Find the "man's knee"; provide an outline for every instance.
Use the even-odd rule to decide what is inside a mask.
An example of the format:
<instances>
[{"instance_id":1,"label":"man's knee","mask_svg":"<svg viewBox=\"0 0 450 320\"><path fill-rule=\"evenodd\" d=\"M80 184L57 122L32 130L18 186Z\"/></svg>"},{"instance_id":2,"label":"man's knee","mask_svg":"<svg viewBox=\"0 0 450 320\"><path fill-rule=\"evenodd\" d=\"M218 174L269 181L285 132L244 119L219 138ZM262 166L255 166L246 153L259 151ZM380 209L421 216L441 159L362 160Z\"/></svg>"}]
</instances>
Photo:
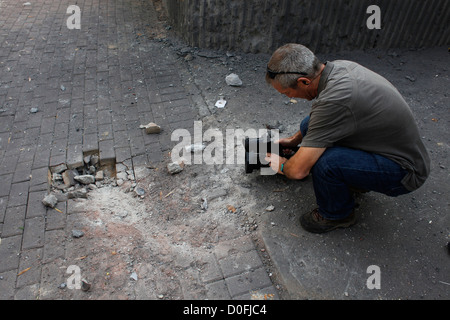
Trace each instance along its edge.
<instances>
[{"instance_id":1,"label":"man's knee","mask_svg":"<svg viewBox=\"0 0 450 320\"><path fill-rule=\"evenodd\" d=\"M330 148L325 151L312 168L311 173L317 177L324 177L335 176L339 169L341 159L338 154L333 148Z\"/></svg>"}]
</instances>

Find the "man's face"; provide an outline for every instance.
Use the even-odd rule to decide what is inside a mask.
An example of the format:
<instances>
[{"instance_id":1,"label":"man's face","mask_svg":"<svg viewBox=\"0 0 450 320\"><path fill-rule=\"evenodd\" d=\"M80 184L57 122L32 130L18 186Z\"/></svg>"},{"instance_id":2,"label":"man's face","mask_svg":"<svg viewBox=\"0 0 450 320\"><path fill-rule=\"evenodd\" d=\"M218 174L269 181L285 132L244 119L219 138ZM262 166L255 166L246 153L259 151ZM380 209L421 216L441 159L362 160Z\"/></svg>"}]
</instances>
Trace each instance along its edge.
<instances>
[{"instance_id":1,"label":"man's face","mask_svg":"<svg viewBox=\"0 0 450 320\"><path fill-rule=\"evenodd\" d=\"M280 93L285 95L290 98L300 98L310 100L314 99L313 98L310 94L307 89L307 86L302 86L301 84L303 83L299 82L297 87L295 88L290 88L292 87L287 88L283 88L278 81L277 82L276 80L272 82L272 86Z\"/></svg>"}]
</instances>

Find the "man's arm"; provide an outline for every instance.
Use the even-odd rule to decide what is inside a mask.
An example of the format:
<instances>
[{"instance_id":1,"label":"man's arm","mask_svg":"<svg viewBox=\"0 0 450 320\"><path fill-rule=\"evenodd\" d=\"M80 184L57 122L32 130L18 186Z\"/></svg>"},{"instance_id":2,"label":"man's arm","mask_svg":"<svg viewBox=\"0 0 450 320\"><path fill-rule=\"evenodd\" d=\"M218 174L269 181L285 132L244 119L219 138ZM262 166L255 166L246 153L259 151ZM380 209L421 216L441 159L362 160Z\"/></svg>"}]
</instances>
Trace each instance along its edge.
<instances>
[{"instance_id":1,"label":"man's arm","mask_svg":"<svg viewBox=\"0 0 450 320\"><path fill-rule=\"evenodd\" d=\"M300 180L308 176L311 169L326 149L327 148L321 148L301 147L289 160L279 157L275 154L271 154L266 160L271 162L271 167L279 173L284 174L287 178L295 180ZM281 173L281 164L284 164L283 171Z\"/></svg>"}]
</instances>

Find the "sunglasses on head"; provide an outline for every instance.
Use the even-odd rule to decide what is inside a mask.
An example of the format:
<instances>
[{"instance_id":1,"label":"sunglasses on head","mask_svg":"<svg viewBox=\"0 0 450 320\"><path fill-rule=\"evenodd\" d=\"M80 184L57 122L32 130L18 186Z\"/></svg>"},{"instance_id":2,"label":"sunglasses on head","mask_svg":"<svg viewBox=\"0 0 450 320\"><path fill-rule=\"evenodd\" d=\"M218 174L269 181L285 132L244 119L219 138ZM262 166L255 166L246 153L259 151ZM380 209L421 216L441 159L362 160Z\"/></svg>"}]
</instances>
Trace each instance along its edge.
<instances>
[{"instance_id":1,"label":"sunglasses on head","mask_svg":"<svg viewBox=\"0 0 450 320\"><path fill-rule=\"evenodd\" d=\"M267 73L270 79L275 79L276 76L280 74L298 74L302 75L307 76L308 74L304 72L293 72L289 71L277 72L272 71L267 65Z\"/></svg>"}]
</instances>

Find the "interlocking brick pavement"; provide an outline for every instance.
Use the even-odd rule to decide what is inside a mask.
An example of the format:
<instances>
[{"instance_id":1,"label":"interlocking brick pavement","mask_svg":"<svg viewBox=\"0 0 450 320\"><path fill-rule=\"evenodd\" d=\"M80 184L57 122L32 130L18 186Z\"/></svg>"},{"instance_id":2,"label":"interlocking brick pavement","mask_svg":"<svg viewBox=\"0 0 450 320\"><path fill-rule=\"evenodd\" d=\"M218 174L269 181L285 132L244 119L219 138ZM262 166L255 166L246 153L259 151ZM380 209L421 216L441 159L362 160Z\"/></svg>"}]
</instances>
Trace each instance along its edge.
<instances>
[{"instance_id":1,"label":"interlocking brick pavement","mask_svg":"<svg viewBox=\"0 0 450 320\"><path fill-rule=\"evenodd\" d=\"M48 278L55 265L51 262L65 256L66 227L69 202L60 202L57 207L62 214L44 207L41 201L49 189L48 178L49 170L60 165L75 168L83 163L83 156L99 153L101 165L125 164L132 168L162 161L170 149L170 134L174 129L183 128L191 130L197 115L189 96L183 87L177 70L157 43L146 36L149 16L155 16L151 0L95 0L75 1L81 9L81 30L66 28L67 15L66 10L74 1L33 0L29 6L24 1L2 0L0 4L0 271L0 299L34 299L39 296L39 291L49 285ZM276 297L276 293L251 240L236 233L239 246L222 243L211 256L203 281L211 299L249 298L250 291L263 288ZM146 135L138 125L154 122L165 128L160 135Z\"/></svg>"}]
</instances>

